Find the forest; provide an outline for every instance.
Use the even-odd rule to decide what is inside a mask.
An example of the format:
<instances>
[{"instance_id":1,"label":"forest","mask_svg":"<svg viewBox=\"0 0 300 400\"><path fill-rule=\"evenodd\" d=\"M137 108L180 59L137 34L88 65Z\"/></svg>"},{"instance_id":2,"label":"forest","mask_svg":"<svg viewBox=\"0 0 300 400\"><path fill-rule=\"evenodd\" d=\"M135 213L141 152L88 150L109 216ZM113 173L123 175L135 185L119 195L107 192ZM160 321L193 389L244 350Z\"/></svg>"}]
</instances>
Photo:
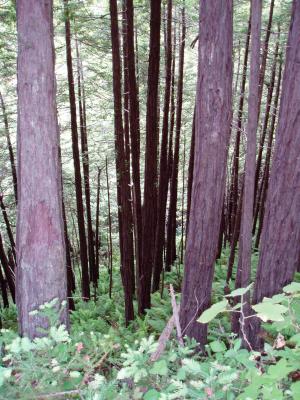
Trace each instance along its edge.
<instances>
[{"instance_id":1,"label":"forest","mask_svg":"<svg viewBox=\"0 0 300 400\"><path fill-rule=\"evenodd\" d=\"M137 400L209 399L216 400L300 400L300 0L0 0L0 400L34 399Z\"/></svg>"}]
</instances>

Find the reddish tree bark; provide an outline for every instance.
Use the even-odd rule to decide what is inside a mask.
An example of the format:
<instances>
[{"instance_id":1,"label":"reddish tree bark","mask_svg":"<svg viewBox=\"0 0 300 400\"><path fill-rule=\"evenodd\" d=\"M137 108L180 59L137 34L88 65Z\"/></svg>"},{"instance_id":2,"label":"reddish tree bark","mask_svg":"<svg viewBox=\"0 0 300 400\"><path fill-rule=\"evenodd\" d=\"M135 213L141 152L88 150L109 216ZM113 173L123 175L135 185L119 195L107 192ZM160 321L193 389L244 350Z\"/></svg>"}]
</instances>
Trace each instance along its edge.
<instances>
[{"instance_id":1,"label":"reddish tree bark","mask_svg":"<svg viewBox=\"0 0 300 400\"><path fill-rule=\"evenodd\" d=\"M61 302L67 300L67 287L65 249L62 211L61 172L59 158L59 136L55 96L56 89L54 67L54 49L53 38L52 1L18 0L17 5L18 49L18 206L17 229L17 270L16 280L18 315L20 333L32 338L41 334L37 328L42 323L47 324L37 316L30 315L30 311L34 310L40 305L55 298ZM61 314L61 321L68 326L67 310Z\"/></svg>"},{"instance_id":2,"label":"reddish tree bark","mask_svg":"<svg viewBox=\"0 0 300 400\"><path fill-rule=\"evenodd\" d=\"M172 171L170 191L170 200L168 221L167 228L166 257L166 270L170 270L171 265L173 264L176 258L176 221L178 189L178 176L179 156L180 144L181 122L182 113L183 91L184 56L186 31L185 20L185 10L183 7L182 12L182 30L180 43L179 66L178 86L177 93L176 120L176 126L175 131L176 133L174 151L174 156L172 166Z\"/></svg>"},{"instance_id":3,"label":"reddish tree bark","mask_svg":"<svg viewBox=\"0 0 300 400\"><path fill-rule=\"evenodd\" d=\"M293 0L292 15L287 46L285 69L283 77L281 101L278 121L277 136L270 177L261 242L260 255L255 283L253 299L254 304L261 301L265 297L271 297L282 290L284 286L292 280L298 265L300 249L300 193L299 189L300 181L300 122L299 118L300 110L300 97L298 88L300 84L300 66L299 62L300 52L300 4L299 0ZM254 347L260 347L262 343L258 338L259 322L254 320L251 325L250 339Z\"/></svg>"},{"instance_id":4,"label":"reddish tree bark","mask_svg":"<svg viewBox=\"0 0 300 400\"><path fill-rule=\"evenodd\" d=\"M82 181L80 167L80 161L78 139L77 119L76 112L76 101L74 84L74 80L72 60L71 35L70 23L68 5L68 0L64 0L65 16L65 29L66 51L66 55L68 79L70 109L71 123L72 145L75 179L76 202L77 212L77 219L80 247L80 257L82 276L82 296L84 300L88 300L90 298L89 275L88 253L85 229L84 208L83 204Z\"/></svg>"},{"instance_id":5,"label":"reddish tree bark","mask_svg":"<svg viewBox=\"0 0 300 400\"><path fill-rule=\"evenodd\" d=\"M127 41L127 56L128 78L130 113L129 111L130 129L131 150L132 158L132 169L133 191L134 226L135 238L136 267L137 271L138 287L138 299L140 305L141 294L140 280L142 279L141 263L142 257L142 217L141 196L140 173L140 136L138 92L136 78L135 56L134 43L134 17L133 0L125 0L125 5L126 25L127 33L126 37ZM142 308L139 304L140 312Z\"/></svg>"},{"instance_id":6,"label":"reddish tree bark","mask_svg":"<svg viewBox=\"0 0 300 400\"><path fill-rule=\"evenodd\" d=\"M256 160L256 136L258 124L258 108L259 104L258 95L259 75L260 71L259 67L260 53L260 38L261 24L262 0L251 0L251 47L250 76L248 102L248 118L246 131L247 133L247 141L245 161L244 190L242 212L239 245L239 254L237 272L235 284L235 288L245 287L249 285L251 273L251 258L252 236L253 211L254 203L255 170ZM232 319L232 329L235 333L239 331L239 314L235 313ZM245 317L249 312L249 304L246 297L245 304L241 306Z\"/></svg>"},{"instance_id":7,"label":"reddish tree bark","mask_svg":"<svg viewBox=\"0 0 300 400\"><path fill-rule=\"evenodd\" d=\"M207 339L207 325L201 324L196 321L198 317L210 304L215 261L217 252L219 231L224 197L225 185L226 164L232 115L232 53L233 31L233 13L231 0L211 0L200 2L200 17L198 80L196 105L195 132L195 153L192 197L185 260L185 266L180 313L180 321L183 333L197 340L202 347Z\"/></svg>"},{"instance_id":8,"label":"reddish tree bark","mask_svg":"<svg viewBox=\"0 0 300 400\"><path fill-rule=\"evenodd\" d=\"M159 289L160 276L163 266L163 252L165 241L165 231L166 209L168 185L168 140L169 120L170 98L171 90L172 70L172 0L168 0L167 7L166 58L166 73L165 86L164 109L162 128L162 133L160 154L159 177L157 205L157 217L155 243L153 280L152 283L152 291L155 291Z\"/></svg>"},{"instance_id":9,"label":"reddish tree bark","mask_svg":"<svg viewBox=\"0 0 300 400\"><path fill-rule=\"evenodd\" d=\"M139 302L139 312L142 313L151 306L151 301L150 297L151 289L151 281L153 265L153 258L155 247L155 238L157 211L157 176L158 138L158 89L159 77L160 55L160 36L161 14L161 0L151 0L150 28L150 33L148 75L147 104L146 127L145 173L144 176L144 193L143 216L143 247L140 280L141 290Z\"/></svg>"},{"instance_id":10,"label":"reddish tree bark","mask_svg":"<svg viewBox=\"0 0 300 400\"><path fill-rule=\"evenodd\" d=\"M133 301L133 293L132 284L134 280L132 276L133 267L132 264L132 242L131 227L127 217L131 210L129 200L130 195L129 186L129 174L128 167L126 161L122 113L121 92L121 66L120 55L119 32L118 23L117 4L116 0L110 0L111 28L112 49L113 59L113 80L114 102L115 145L116 159L116 166L119 214L120 241L121 251L121 275L124 289L125 309L125 314L126 324L134 318Z\"/></svg>"}]
</instances>

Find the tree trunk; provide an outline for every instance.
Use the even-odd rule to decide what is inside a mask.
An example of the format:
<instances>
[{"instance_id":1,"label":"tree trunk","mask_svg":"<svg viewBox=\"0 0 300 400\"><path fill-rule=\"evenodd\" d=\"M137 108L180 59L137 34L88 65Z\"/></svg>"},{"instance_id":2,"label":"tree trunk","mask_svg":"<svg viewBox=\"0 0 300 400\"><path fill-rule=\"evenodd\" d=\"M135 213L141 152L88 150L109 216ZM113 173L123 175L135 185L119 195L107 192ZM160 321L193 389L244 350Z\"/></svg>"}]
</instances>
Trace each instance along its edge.
<instances>
[{"instance_id":1,"label":"tree trunk","mask_svg":"<svg viewBox=\"0 0 300 400\"><path fill-rule=\"evenodd\" d=\"M15 302L15 283L12 269L10 267L8 259L6 255L2 238L1 233L0 234L0 261L2 265L6 280L12 297L14 304Z\"/></svg>"},{"instance_id":2,"label":"tree trunk","mask_svg":"<svg viewBox=\"0 0 300 400\"><path fill-rule=\"evenodd\" d=\"M124 289L125 309L125 316L126 324L134 318L132 281L134 281L132 274L133 269L132 262L132 241L131 228L127 216L131 212L129 200L130 195L129 186L129 174L128 167L126 161L122 113L121 90L121 66L120 55L119 32L118 23L117 4L116 0L110 0L111 28L112 49L113 59L113 80L114 102L115 145L116 159L116 166L118 198L119 202L118 206L119 212L120 245L121 249L121 275Z\"/></svg>"},{"instance_id":3,"label":"tree trunk","mask_svg":"<svg viewBox=\"0 0 300 400\"><path fill-rule=\"evenodd\" d=\"M154 265L152 288L153 292L159 289L160 276L163 266L163 252L165 241L165 231L166 209L168 185L168 142L169 120L170 99L172 74L172 0L168 0L167 5L167 18L166 61L165 97L164 98L164 108L162 132L160 156L159 177L157 207L157 218L155 240Z\"/></svg>"},{"instance_id":4,"label":"tree trunk","mask_svg":"<svg viewBox=\"0 0 300 400\"><path fill-rule=\"evenodd\" d=\"M77 39L76 42L77 68L78 96L78 103L80 122L81 145L82 165L83 169L84 187L85 193L86 215L87 222L88 244L89 268L90 281L96 286L97 285L95 269L95 259L94 236L93 228L92 223L91 200L90 178L89 165L89 157L88 140L86 118L85 95L83 73Z\"/></svg>"},{"instance_id":5,"label":"tree trunk","mask_svg":"<svg viewBox=\"0 0 300 400\"><path fill-rule=\"evenodd\" d=\"M155 236L157 212L157 179L158 135L158 91L159 77L160 55L160 36L161 14L161 0L151 0L149 57L148 74L147 109L146 124L146 147L145 158L144 191L143 218L143 249L140 279L141 291L139 301L139 312L144 313L145 309L150 308L151 304L150 300L152 271L153 267L153 258L155 247Z\"/></svg>"},{"instance_id":6,"label":"tree trunk","mask_svg":"<svg viewBox=\"0 0 300 400\"><path fill-rule=\"evenodd\" d=\"M77 212L77 218L80 247L80 256L82 275L82 294L83 300L88 300L90 297L89 277L88 254L85 227L84 212L82 188L82 181L80 167L80 161L78 139L78 135L76 111L76 102L74 84L74 80L72 60L71 35L69 14L68 5L68 0L64 0L65 20L66 57L68 77L69 95L71 122L72 144L75 179L76 202Z\"/></svg>"},{"instance_id":7,"label":"tree trunk","mask_svg":"<svg viewBox=\"0 0 300 400\"><path fill-rule=\"evenodd\" d=\"M7 234L9 239L12 253L13 255L15 265L16 263L16 259L15 242L14 237L11 226L10 221L9 221L5 205L3 201L3 194L0 194L0 209L1 207L3 217L6 227Z\"/></svg>"},{"instance_id":8,"label":"tree trunk","mask_svg":"<svg viewBox=\"0 0 300 400\"><path fill-rule=\"evenodd\" d=\"M259 73L260 47L261 15L262 11L262 0L251 0L251 47L250 76L248 102L248 118L246 131L247 133L247 141L245 161L244 190L240 233L238 266L235 284L235 288L245 287L249 285L251 273L251 254L253 213L254 197L255 176L256 154L256 135L258 124L258 106L259 104L258 97ZM232 330L237 333L240 329L239 322L239 313L234 313L232 320ZM246 294L244 299L246 304L240 307L245 317L249 312L249 299Z\"/></svg>"},{"instance_id":9,"label":"tree trunk","mask_svg":"<svg viewBox=\"0 0 300 400\"><path fill-rule=\"evenodd\" d=\"M36 309L42 304L56 298L61 302L67 300L67 285L65 251L62 211L61 170L59 159L59 134L55 99L56 89L54 66L54 47L53 38L52 1L41 0L37 2L33 0L18 0L17 5L18 49L18 207L17 230L17 274L16 278L17 300L20 333L31 338L41 335L37 328L42 324L44 327L49 324L38 316L30 315L31 311ZM61 322L68 326L68 315L66 309L61 315Z\"/></svg>"},{"instance_id":10,"label":"tree trunk","mask_svg":"<svg viewBox=\"0 0 300 400\"><path fill-rule=\"evenodd\" d=\"M182 29L180 45L179 66L178 86L177 93L176 120L176 126L175 131L176 133L174 151L174 156L172 166L172 171L170 191L170 200L168 222L167 227L166 262L166 270L170 272L171 266L175 261L176 257L176 220L177 208L178 186L178 174L179 158L180 144L181 122L182 112L183 90L184 57L186 28L185 23L185 10L183 7L182 12Z\"/></svg>"},{"instance_id":11,"label":"tree trunk","mask_svg":"<svg viewBox=\"0 0 300 400\"><path fill-rule=\"evenodd\" d=\"M96 283L98 287L100 260L99 253L101 245L100 226L100 187L101 171L99 167L98 166L97 183L97 187L96 208L96 221L95 242L95 263Z\"/></svg>"},{"instance_id":12,"label":"tree trunk","mask_svg":"<svg viewBox=\"0 0 300 400\"><path fill-rule=\"evenodd\" d=\"M12 145L10 137L9 127L6 109L3 97L0 91L0 100L3 117L4 123L5 136L6 136L7 143L9 154L11 168L14 191L14 192L16 203L17 205L17 174L16 170L15 159Z\"/></svg>"},{"instance_id":13,"label":"tree trunk","mask_svg":"<svg viewBox=\"0 0 300 400\"><path fill-rule=\"evenodd\" d=\"M280 107L276 142L265 210L265 214L261 240L261 249L254 289L253 302L255 304L261 301L265 297L271 297L275 294L280 292L287 283L291 282L298 265L300 249L300 223L299 219L300 209L300 193L299 189L300 181L300 122L299 118L300 108L299 94L300 76L300 66L299 62L300 52L300 4L299 0L293 0L292 16L287 46L285 69L283 78L281 102ZM250 338L254 346L259 348L261 344L257 335L259 328L258 320L251 323L251 334Z\"/></svg>"},{"instance_id":14,"label":"tree trunk","mask_svg":"<svg viewBox=\"0 0 300 400\"><path fill-rule=\"evenodd\" d=\"M185 268L180 311L180 321L183 333L197 340L203 348L207 340L207 325L201 324L196 321L198 317L210 304L215 261L217 252L219 232L225 188L226 165L232 116L232 53L233 31L233 12L231 0L212 0L200 2L200 16L198 81L196 105L195 132L195 152L193 186L185 262Z\"/></svg>"},{"instance_id":15,"label":"tree trunk","mask_svg":"<svg viewBox=\"0 0 300 400\"><path fill-rule=\"evenodd\" d=\"M140 173L140 136L138 92L136 78L134 39L134 19L133 0L125 0L127 37L127 57L128 75L129 97L130 113L129 111L132 163L133 197L135 242L136 266L138 277L138 300L141 296L140 280L143 279L141 270L142 250L142 219L141 196Z\"/></svg>"}]
</instances>

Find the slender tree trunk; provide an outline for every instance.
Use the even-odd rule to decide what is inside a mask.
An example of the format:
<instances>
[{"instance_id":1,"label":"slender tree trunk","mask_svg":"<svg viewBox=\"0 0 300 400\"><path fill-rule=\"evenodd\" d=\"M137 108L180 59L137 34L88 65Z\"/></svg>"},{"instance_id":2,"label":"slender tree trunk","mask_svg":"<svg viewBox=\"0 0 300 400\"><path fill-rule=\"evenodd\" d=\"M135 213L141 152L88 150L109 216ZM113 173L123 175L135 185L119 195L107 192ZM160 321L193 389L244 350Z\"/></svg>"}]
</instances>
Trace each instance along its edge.
<instances>
[{"instance_id":1,"label":"slender tree trunk","mask_svg":"<svg viewBox=\"0 0 300 400\"><path fill-rule=\"evenodd\" d=\"M187 195L187 207L186 228L186 237L188 233L189 220L191 205L192 192L193 178L194 160L195 150L195 107L194 110L192 128L192 133L190 149L189 161L188 174Z\"/></svg>"},{"instance_id":2,"label":"slender tree trunk","mask_svg":"<svg viewBox=\"0 0 300 400\"><path fill-rule=\"evenodd\" d=\"M99 254L101 242L100 237L100 191L101 171L99 167L98 166L97 183L97 187L96 208L96 221L95 242L95 263L96 283L98 287L99 275L99 267L100 259Z\"/></svg>"},{"instance_id":3,"label":"slender tree trunk","mask_svg":"<svg viewBox=\"0 0 300 400\"><path fill-rule=\"evenodd\" d=\"M4 100L2 95L0 91L0 100L3 117L4 123L5 136L6 136L7 143L9 154L11 169L13 183L15 199L17 205L17 174L16 170L15 159L12 145L10 137L9 126Z\"/></svg>"},{"instance_id":4,"label":"slender tree trunk","mask_svg":"<svg viewBox=\"0 0 300 400\"><path fill-rule=\"evenodd\" d=\"M261 184L261 193L262 191L261 197L260 204L257 204L257 214L260 213L259 219L259 223L257 235L255 243L255 248L258 248L260 240L262 230L264 213L265 206L265 202L268 188L269 174L271 160L272 148L273 141L275 130L275 125L279 100L281 80L282 70L282 62L280 62L277 85L273 109L269 134L265 164L264 169L264 179ZM259 217L255 215L255 219Z\"/></svg>"},{"instance_id":5,"label":"slender tree trunk","mask_svg":"<svg viewBox=\"0 0 300 400\"><path fill-rule=\"evenodd\" d=\"M6 283L4 279L1 267L0 265L0 281L1 293L2 297L3 305L4 308L8 308L9 306L8 294L7 293ZM1 328L2 326L2 320L1 322Z\"/></svg>"},{"instance_id":6,"label":"slender tree trunk","mask_svg":"<svg viewBox=\"0 0 300 400\"><path fill-rule=\"evenodd\" d=\"M251 33L251 14L248 23L247 37L246 39L244 59L243 64L243 68L241 85L239 102L237 116L236 140L235 141L234 155L232 171L232 179L230 195L229 212L229 220L230 226L229 225L230 238L232 235L234 230L237 211L239 199L238 200L239 180L239 169L240 147L241 134L242 130L243 122L243 116L245 95L246 87L247 75L248 63L249 49Z\"/></svg>"},{"instance_id":7,"label":"slender tree trunk","mask_svg":"<svg viewBox=\"0 0 300 400\"><path fill-rule=\"evenodd\" d=\"M126 324L134 318L132 281L134 281L132 274L133 269L132 262L132 241L131 228L127 216L131 211L129 200L130 195L129 186L129 174L128 167L126 161L122 113L121 90L121 66L120 55L119 32L118 23L117 4L116 0L110 0L111 28L112 49L113 59L113 81L115 122L115 141L116 163L117 184L118 188L119 212L120 244L121 250L121 273L124 290L125 308L125 314ZM107 161L106 166L107 169Z\"/></svg>"},{"instance_id":8,"label":"slender tree trunk","mask_svg":"<svg viewBox=\"0 0 300 400\"><path fill-rule=\"evenodd\" d=\"M244 192L243 200L241 226L239 244L239 255L237 273L235 284L235 288L245 287L249 285L251 273L251 258L252 236L253 211L254 199L255 174L256 156L256 136L258 124L258 91L259 79L260 41L262 2L261 0L251 0L251 47L250 76L248 102L248 118L246 131L247 133L247 143L245 161ZM240 329L239 322L239 314L235 313L232 319L232 330L237 333ZM250 312L249 299L246 294L244 305L241 306L241 311L246 316Z\"/></svg>"},{"instance_id":9,"label":"slender tree trunk","mask_svg":"<svg viewBox=\"0 0 300 400\"><path fill-rule=\"evenodd\" d=\"M276 140L265 211L264 223L262 231L260 255L255 283L253 299L254 304L258 303L265 297L271 297L275 294L280 292L284 286L292 280L298 265L300 250L300 193L299 189L300 181L300 122L299 118L300 108L299 96L300 74L300 66L299 62L300 52L300 4L299 0L293 0L292 15L287 46L285 69L283 77L281 102L280 107ZM254 348L260 348L262 344L258 337L259 324L257 320L251 319L251 329L249 337Z\"/></svg>"},{"instance_id":10,"label":"slender tree trunk","mask_svg":"<svg viewBox=\"0 0 300 400\"><path fill-rule=\"evenodd\" d=\"M266 107L264 115L264 121L259 143L257 161L256 163L255 180L254 196L255 204L256 207L257 199L258 185L261 172L261 167L263 155L264 145L267 132L268 125L269 119L274 87L276 74L276 68L278 53L279 43L277 42L275 51L273 64L272 68L270 84L269 84L266 102ZM253 226L254 232L255 234L255 226Z\"/></svg>"},{"instance_id":11,"label":"slender tree trunk","mask_svg":"<svg viewBox=\"0 0 300 400\"><path fill-rule=\"evenodd\" d=\"M139 312L144 313L145 309L150 308L151 304L150 294L151 292L151 281L153 265L153 258L155 247L155 234L157 215L157 179L158 135L158 90L159 78L160 56L160 36L161 14L161 0L151 0L149 58L148 73L147 109L146 124L146 141L144 191L143 218L143 249L140 280L141 290L139 300Z\"/></svg>"},{"instance_id":12,"label":"slender tree trunk","mask_svg":"<svg viewBox=\"0 0 300 400\"><path fill-rule=\"evenodd\" d=\"M17 270L16 280L18 315L20 333L31 338L41 335L38 329L40 325L47 326L49 322L29 313L44 303L56 298L61 302L67 300L67 285L65 251L62 211L61 170L59 158L59 134L55 99L56 89L54 66L53 20L53 1L18 0L17 5L18 49L18 207L17 230ZM66 308L61 315L61 322L68 326L68 316ZM28 29L34 25L35 29Z\"/></svg>"},{"instance_id":13,"label":"slender tree trunk","mask_svg":"<svg viewBox=\"0 0 300 400\"><path fill-rule=\"evenodd\" d=\"M142 217L141 196L140 173L140 137L139 114L138 92L136 78L135 56L134 43L134 19L133 0L125 0L126 29L127 29L127 59L128 73L129 101L130 111L129 115L130 123L130 136L131 142L132 164L133 196L135 235L136 266L138 277L138 297L140 300L141 294L140 280L143 279L141 270L142 250Z\"/></svg>"},{"instance_id":14,"label":"slender tree trunk","mask_svg":"<svg viewBox=\"0 0 300 400\"><path fill-rule=\"evenodd\" d=\"M176 128L175 130L176 134L174 152L174 156L172 166L172 172L170 192L170 200L168 221L167 230L166 261L166 270L169 271L176 258L176 220L177 208L178 186L178 174L179 158L180 144L181 122L182 112L183 90L184 57L186 31L185 20L185 10L183 7L182 12L182 29L180 46L179 65L178 87L177 92L176 122Z\"/></svg>"},{"instance_id":15,"label":"slender tree trunk","mask_svg":"<svg viewBox=\"0 0 300 400\"><path fill-rule=\"evenodd\" d=\"M16 259L15 242L14 237L11 226L10 221L9 221L5 205L3 201L3 194L0 194L0 207L2 211L3 218L5 223L6 229L10 244L14 260L14 264L16 264Z\"/></svg>"},{"instance_id":16,"label":"slender tree trunk","mask_svg":"<svg viewBox=\"0 0 300 400\"><path fill-rule=\"evenodd\" d=\"M198 317L210 304L215 261L217 252L219 231L224 197L226 178L226 165L232 116L232 53L233 31L233 9L231 0L212 0L200 2L200 16L198 81L196 105L195 132L195 152L193 186L189 225L185 262L185 266L180 313L180 323L184 334L195 339L203 347L207 340L207 325L201 324L196 321Z\"/></svg>"},{"instance_id":17,"label":"slender tree trunk","mask_svg":"<svg viewBox=\"0 0 300 400\"><path fill-rule=\"evenodd\" d=\"M153 292L159 289L160 274L163 268L163 252L165 240L165 231L166 209L168 185L168 142L169 120L170 99L172 74L171 72L172 64L172 0L168 0L167 5L167 14L166 65L165 93L164 102L164 108L162 132L160 156L159 175L158 194L156 231L155 240L154 267L152 287Z\"/></svg>"},{"instance_id":18,"label":"slender tree trunk","mask_svg":"<svg viewBox=\"0 0 300 400\"><path fill-rule=\"evenodd\" d=\"M107 193L108 213L108 246L109 250L108 253L109 257L108 261L109 281L109 295L110 299L112 297L113 277L113 260L112 262L113 257L112 236L112 229L111 212L110 191L109 181L108 174L108 161L106 156L105 169L106 167L106 175Z\"/></svg>"},{"instance_id":19,"label":"slender tree trunk","mask_svg":"<svg viewBox=\"0 0 300 400\"><path fill-rule=\"evenodd\" d=\"M14 304L15 302L15 283L12 269L10 267L8 259L5 252L3 241L2 237L0 232L0 261L2 265L6 280L12 297Z\"/></svg>"},{"instance_id":20,"label":"slender tree trunk","mask_svg":"<svg viewBox=\"0 0 300 400\"><path fill-rule=\"evenodd\" d=\"M78 103L80 123L81 145L81 149L83 172L85 196L88 242L89 271L90 279L96 287L97 283L96 280L95 265L95 259L94 236L93 228L92 223L91 200L90 178L89 165L89 155L88 140L86 118L85 99L84 82L83 77L83 73L77 39L76 42L77 68L78 96Z\"/></svg>"},{"instance_id":21,"label":"slender tree trunk","mask_svg":"<svg viewBox=\"0 0 300 400\"><path fill-rule=\"evenodd\" d=\"M66 56L68 77L69 95L71 122L72 144L73 158L74 164L75 182L77 217L78 229L80 245L80 256L82 275L82 296L84 300L88 300L90 298L89 275L88 255L85 226L82 186L82 181L80 167L80 160L78 140L78 135L76 111L76 104L73 69L72 60L71 34L68 4L68 0L64 0L65 16L65 28L66 50Z\"/></svg>"}]
</instances>

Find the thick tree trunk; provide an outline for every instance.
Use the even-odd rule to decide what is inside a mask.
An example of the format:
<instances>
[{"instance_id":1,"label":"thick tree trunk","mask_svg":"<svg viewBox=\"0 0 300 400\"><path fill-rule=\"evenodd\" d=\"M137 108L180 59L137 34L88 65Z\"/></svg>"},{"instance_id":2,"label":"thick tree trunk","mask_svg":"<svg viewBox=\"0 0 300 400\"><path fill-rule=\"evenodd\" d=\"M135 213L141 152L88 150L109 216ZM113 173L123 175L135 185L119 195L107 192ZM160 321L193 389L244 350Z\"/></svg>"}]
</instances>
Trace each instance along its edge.
<instances>
[{"instance_id":1,"label":"thick tree trunk","mask_svg":"<svg viewBox=\"0 0 300 400\"><path fill-rule=\"evenodd\" d=\"M179 70L177 96L176 117L176 125L175 132L176 132L173 161L172 166L172 171L170 191L170 199L168 220L167 229L166 256L166 270L169 271L176 258L176 220L177 208L178 186L178 174L179 158L180 144L181 122L182 112L183 90L184 57L186 28L185 23L185 11L183 7L182 12L182 29L180 45L179 64Z\"/></svg>"},{"instance_id":2,"label":"thick tree trunk","mask_svg":"<svg viewBox=\"0 0 300 400\"><path fill-rule=\"evenodd\" d=\"M162 128L161 146L160 153L159 178L157 212L157 218L155 240L154 265L152 288L153 292L159 289L160 274L163 268L163 252L165 241L165 231L166 209L168 186L168 142L169 120L170 99L172 75L172 0L168 0L167 5L167 14L166 65L165 93L164 102L164 110Z\"/></svg>"},{"instance_id":3,"label":"thick tree trunk","mask_svg":"<svg viewBox=\"0 0 300 400\"><path fill-rule=\"evenodd\" d=\"M66 56L68 77L69 95L71 122L72 144L73 158L74 164L75 182L77 217L78 229L80 245L80 256L82 275L82 296L84 300L88 300L90 298L89 275L88 256L87 243L85 229L84 208L83 204L82 183L80 164L80 160L78 140L78 135L76 111L76 103L72 59L71 36L70 23L68 7L68 0L64 0L65 14L65 28L66 50Z\"/></svg>"},{"instance_id":4,"label":"thick tree trunk","mask_svg":"<svg viewBox=\"0 0 300 400\"><path fill-rule=\"evenodd\" d=\"M112 49L113 59L113 80L114 102L115 145L116 159L116 166L118 198L119 202L118 206L119 210L120 245L121 249L121 275L124 289L125 309L125 316L126 324L134 318L132 281L134 281L132 274L133 269L132 262L132 241L131 228L127 216L131 212L129 200L130 193L129 188L129 174L128 167L126 161L122 113L121 90L121 66L120 55L119 32L118 23L117 4L116 0L110 0L111 28Z\"/></svg>"},{"instance_id":5,"label":"thick tree trunk","mask_svg":"<svg viewBox=\"0 0 300 400\"><path fill-rule=\"evenodd\" d=\"M298 265L300 249L300 193L299 189L300 181L300 122L299 118L300 110L299 86L300 82L300 66L299 62L300 52L300 4L299 0L293 0L292 16L287 46L286 61L282 85L282 92L276 142L265 210L264 222L261 239L261 248L254 290L253 303L261 302L264 297L271 297L282 290L284 286L292 280ZM258 321L252 321L250 338L254 347L261 347L257 334L259 327Z\"/></svg>"},{"instance_id":6,"label":"thick tree trunk","mask_svg":"<svg viewBox=\"0 0 300 400\"><path fill-rule=\"evenodd\" d=\"M183 333L197 340L203 348L207 338L207 325L201 324L195 321L201 313L210 306L211 298L211 292L218 241L225 187L226 164L232 116L232 53L233 31L233 9L231 0L212 0L200 2L200 16L198 81L196 107L195 132L195 153L192 198L185 261L185 268L180 311L180 321Z\"/></svg>"},{"instance_id":7,"label":"thick tree trunk","mask_svg":"<svg viewBox=\"0 0 300 400\"><path fill-rule=\"evenodd\" d=\"M0 100L3 117L5 134L6 137L9 154L13 184L16 203L17 205L17 174L16 169L15 160L12 143L11 142L9 128L8 118L7 116L6 109L3 97L0 91Z\"/></svg>"},{"instance_id":8,"label":"thick tree trunk","mask_svg":"<svg viewBox=\"0 0 300 400\"><path fill-rule=\"evenodd\" d=\"M160 36L161 14L161 0L151 0L149 58L148 73L147 109L146 124L146 141L144 191L143 218L143 248L140 278L141 291L139 301L139 312L143 313L146 308L150 308L151 281L153 265L153 258L155 247L155 237L157 213L157 171L158 167L157 163L158 151L158 89L159 77L160 55Z\"/></svg>"},{"instance_id":9,"label":"thick tree trunk","mask_svg":"<svg viewBox=\"0 0 300 400\"><path fill-rule=\"evenodd\" d=\"M40 324L46 325L48 321L42 321L38 316L30 315L30 311L37 309L39 305L56 298L61 302L67 300L67 285L65 251L64 234L62 213L61 170L59 158L59 134L56 109L55 93L56 89L54 67L54 55L52 9L52 1L18 0L17 5L18 49L18 207L17 230L17 274L16 279L18 315L20 333L32 338L41 334L37 329ZM61 315L61 321L68 326L68 317L66 309Z\"/></svg>"},{"instance_id":10,"label":"thick tree trunk","mask_svg":"<svg viewBox=\"0 0 300 400\"><path fill-rule=\"evenodd\" d=\"M239 252L238 265L235 286L236 288L245 287L249 284L251 273L251 259L252 237L253 210L254 202L255 171L256 159L256 136L258 124L258 107L259 103L258 98L259 73L260 49L260 38L261 24L262 0L252 0L251 5L251 47L250 76L248 102L248 118L246 131L247 133L247 141L245 161L244 190L242 212L241 226L239 244ZM232 319L232 330L237 333L239 330L239 314L235 313ZM246 317L249 312L249 303L245 297L245 305L242 306L242 311Z\"/></svg>"}]
</instances>

